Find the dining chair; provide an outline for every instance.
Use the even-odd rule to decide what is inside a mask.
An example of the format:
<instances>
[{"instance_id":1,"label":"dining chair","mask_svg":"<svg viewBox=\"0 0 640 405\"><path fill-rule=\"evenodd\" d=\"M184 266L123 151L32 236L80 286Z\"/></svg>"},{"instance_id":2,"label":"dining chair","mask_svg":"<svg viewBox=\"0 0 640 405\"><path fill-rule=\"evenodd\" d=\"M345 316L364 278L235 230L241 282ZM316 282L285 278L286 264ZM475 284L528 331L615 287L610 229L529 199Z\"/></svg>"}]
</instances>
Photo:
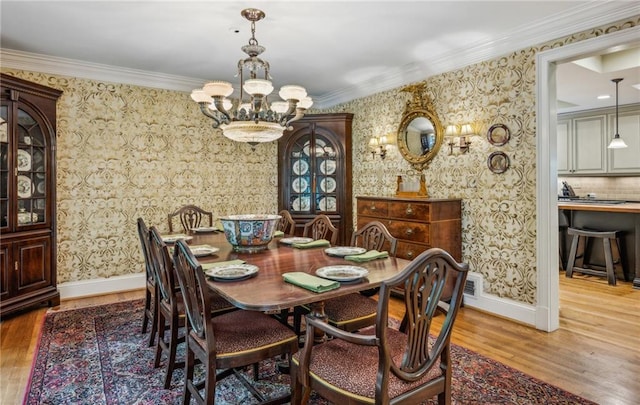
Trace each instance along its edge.
<instances>
[{"instance_id":1,"label":"dining chair","mask_svg":"<svg viewBox=\"0 0 640 405\"><path fill-rule=\"evenodd\" d=\"M378 289L373 289L359 293L355 293L339 297L325 301L325 314L327 315L329 323L341 329L352 332L367 326L373 325L376 317L377 301L369 297L377 293ZM381 251L386 250L390 256L395 257L397 249L397 239L391 235L383 223L373 220L352 234L350 245L364 248L368 250L376 250Z\"/></svg>"},{"instance_id":2,"label":"dining chair","mask_svg":"<svg viewBox=\"0 0 640 405\"><path fill-rule=\"evenodd\" d=\"M183 231L187 232L194 228L201 227L203 220L208 219L207 223L209 227L213 227L213 213L209 211L206 211L195 205L185 205L172 213L168 214L168 220L169 232L174 232L173 222L175 217L178 217L182 226Z\"/></svg>"},{"instance_id":3,"label":"dining chair","mask_svg":"<svg viewBox=\"0 0 640 405\"><path fill-rule=\"evenodd\" d=\"M281 210L278 214L281 218L277 225L277 229L283 232L287 235L294 235L295 231L296 224L288 210Z\"/></svg>"},{"instance_id":4,"label":"dining chair","mask_svg":"<svg viewBox=\"0 0 640 405\"><path fill-rule=\"evenodd\" d=\"M150 250L158 288L158 321L157 325L158 335L154 367L159 367L163 354L166 358L166 371L164 383L165 390L170 387L173 371L178 367L184 366L184 362L176 362L176 356L178 345L184 341L184 336L180 336L179 329L185 327L185 311L183 297L176 279L174 264L168 248L157 228L153 225L150 229ZM213 316L237 310L234 306L217 294L210 292L210 308Z\"/></svg>"},{"instance_id":5,"label":"dining chair","mask_svg":"<svg viewBox=\"0 0 640 405\"><path fill-rule=\"evenodd\" d=\"M285 355L290 361L291 355L297 351L297 336L290 329L271 317L259 311L238 310L212 318L209 289L203 270L184 241L179 240L174 251L174 261L188 319L186 335L186 356L185 379L183 395L183 403L189 405L192 395L198 404L214 404L216 384L221 378L234 373L235 368L247 366L277 356ZM204 365L204 394L200 394L201 386L194 379L194 369L196 360ZM284 397L268 400L269 404L287 403L291 396L288 392ZM254 380L259 377L254 367ZM215 373L219 369L226 369L226 372ZM258 400L263 400L252 391ZM242 381L244 377L235 373Z\"/></svg>"},{"instance_id":6,"label":"dining chair","mask_svg":"<svg viewBox=\"0 0 640 405\"><path fill-rule=\"evenodd\" d=\"M140 216L137 220L137 228L142 250L144 260L146 280L145 298L142 328L142 334L146 333L149 322L151 329L148 342L149 348L154 344L157 333L158 311L158 288L149 249L149 230L143 219Z\"/></svg>"},{"instance_id":7,"label":"dining chair","mask_svg":"<svg viewBox=\"0 0 640 405\"><path fill-rule=\"evenodd\" d=\"M338 235L338 230L332 223L329 217L323 214L319 214L310 221L305 224L303 230L303 237L309 237L315 240L322 239L330 240L331 245L335 245Z\"/></svg>"},{"instance_id":8,"label":"dining chair","mask_svg":"<svg viewBox=\"0 0 640 405\"><path fill-rule=\"evenodd\" d=\"M312 317L306 316L307 326L304 349L293 356L291 363L291 378L294 382L291 404L307 403L311 389L332 403L367 404L415 404L436 396L439 404L451 404L452 366L450 352L450 339L455 320L459 310L468 270L467 263L457 263L449 253L439 248L431 248L420 254L402 272L381 284L375 326L357 333L347 332ZM396 330L388 326L391 291L397 287L403 287L405 292L405 329ZM441 301L446 280L455 276L455 283L451 299L448 304ZM439 310L446 315L438 332L430 330L432 319ZM318 329L333 338L321 345L314 345L314 334L318 333Z\"/></svg>"}]
</instances>

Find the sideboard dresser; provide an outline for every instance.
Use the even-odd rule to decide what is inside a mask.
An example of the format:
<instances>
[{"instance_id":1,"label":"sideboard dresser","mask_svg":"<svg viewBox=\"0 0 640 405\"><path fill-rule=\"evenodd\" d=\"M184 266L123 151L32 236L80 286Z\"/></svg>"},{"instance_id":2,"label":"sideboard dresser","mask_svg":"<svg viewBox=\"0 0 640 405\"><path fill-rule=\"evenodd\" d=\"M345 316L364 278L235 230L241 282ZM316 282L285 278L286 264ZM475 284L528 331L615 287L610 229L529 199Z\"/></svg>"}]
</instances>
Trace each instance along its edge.
<instances>
[{"instance_id":1,"label":"sideboard dresser","mask_svg":"<svg viewBox=\"0 0 640 405\"><path fill-rule=\"evenodd\" d=\"M392 197L358 196L357 201L357 229L372 221L379 221L383 223L392 235L398 239L397 256L405 259L412 260L424 251L432 247L442 248L451 254L457 261L461 262L461 199L437 199Z\"/></svg>"}]
</instances>

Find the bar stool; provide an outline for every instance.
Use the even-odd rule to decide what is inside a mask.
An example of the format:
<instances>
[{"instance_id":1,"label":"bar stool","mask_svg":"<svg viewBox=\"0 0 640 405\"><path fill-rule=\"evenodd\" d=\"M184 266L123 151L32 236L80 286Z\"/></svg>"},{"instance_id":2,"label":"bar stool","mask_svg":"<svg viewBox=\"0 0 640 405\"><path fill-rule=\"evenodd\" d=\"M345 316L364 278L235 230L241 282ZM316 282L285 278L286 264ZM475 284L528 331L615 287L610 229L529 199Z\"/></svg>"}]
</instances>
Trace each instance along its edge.
<instances>
[{"instance_id":1,"label":"bar stool","mask_svg":"<svg viewBox=\"0 0 640 405\"><path fill-rule=\"evenodd\" d=\"M567 231L567 235L573 235L570 252L569 259L566 270L566 277L571 278L574 272L578 272L607 278L609 285L616 285L615 265L620 264L622 268L623 274L625 273L620 251L620 231L602 231L573 228L569 227ZM597 238L602 240L604 252L605 262L605 266L590 263L587 261L591 253L590 238ZM613 252L615 246L615 257ZM575 265L578 260L578 266Z\"/></svg>"}]
</instances>

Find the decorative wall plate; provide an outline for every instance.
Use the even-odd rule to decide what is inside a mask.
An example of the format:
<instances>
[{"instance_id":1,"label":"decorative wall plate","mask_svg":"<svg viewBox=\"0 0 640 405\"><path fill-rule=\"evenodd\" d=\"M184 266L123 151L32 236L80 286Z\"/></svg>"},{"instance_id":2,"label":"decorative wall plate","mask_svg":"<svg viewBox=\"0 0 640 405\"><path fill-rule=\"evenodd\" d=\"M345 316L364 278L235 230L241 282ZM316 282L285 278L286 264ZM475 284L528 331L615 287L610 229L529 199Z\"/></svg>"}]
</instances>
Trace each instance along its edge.
<instances>
[{"instance_id":1,"label":"decorative wall plate","mask_svg":"<svg viewBox=\"0 0 640 405\"><path fill-rule=\"evenodd\" d=\"M337 206L335 197L324 197L320 200L319 205L319 207L321 211L335 211Z\"/></svg>"},{"instance_id":2,"label":"decorative wall plate","mask_svg":"<svg viewBox=\"0 0 640 405\"><path fill-rule=\"evenodd\" d=\"M297 193L302 193L306 191L308 187L308 183L306 179L301 177L297 177L292 181L292 186L293 190Z\"/></svg>"},{"instance_id":3,"label":"decorative wall plate","mask_svg":"<svg viewBox=\"0 0 640 405\"><path fill-rule=\"evenodd\" d=\"M27 151L20 149L18 149L17 158L18 167L18 171L27 171L31 170L32 165L31 162L31 155Z\"/></svg>"},{"instance_id":4,"label":"decorative wall plate","mask_svg":"<svg viewBox=\"0 0 640 405\"><path fill-rule=\"evenodd\" d=\"M336 169L336 161L334 160L324 160L320 165L320 169L321 173L329 175L335 173Z\"/></svg>"},{"instance_id":5,"label":"decorative wall plate","mask_svg":"<svg viewBox=\"0 0 640 405\"><path fill-rule=\"evenodd\" d=\"M298 175L303 175L307 173L309 169L309 166L306 160L296 160L293 164L293 172Z\"/></svg>"},{"instance_id":6,"label":"decorative wall plate","mask_svg":"<svg viewBox=\"0 0 640 405\"><path fill-rule=\"evenodd\" d=\"M320 186L322 191L327 193L331 193L335 191L336 187L336 181L335 179L331 177L326 177L328 178L323 178L320 183Z\"/></svg>"},{"instance_id":7,"label":"decorative wall plate","mask_svg":"<svg viewBox=\"0 0 640 405\"><path fill-rule=\"evenodd\" d=\"M487 138L489 142L493 145L498 146L503 146L509 141L510 137L510 130L506 125L502 124L493 124L489 129L487 133Z\"/></svg>"},{"instance_id":8,"label":"decorative wall plate","mask_svg":"<svg viewBox=\"0 0 640 405\"><path fill-rule=\"evenodd\" d=\"M21 175L19 175L17 179L17 189L18 197L23 198L30 198L33 193L33 189L34 187L33 183L29 177Z\"/></svg>"},{"instance_id":9,"label":"decorative wall plate","mask_svg":"<svg viewBox=\"0 0 640 405\"><path fill-rule=\"evenodd\" d=\"M505 172L509 168L510 164L510 160L508 156L503 152L494 152L489 155L487 162L489 169L493 172L498 174Z\"/></svg>"},{"instance_id":10,"label":"decorative wall plate","mask_svg":"<svg viewBox=\"0 0 640 405\"><path fill-rule=\"evenodd\" d=\"M293 201L292 206L294 211L308 211L310 207L310 198L308 197L300 197L298 198L297 198Z\"/></svg>"}]
</instances>

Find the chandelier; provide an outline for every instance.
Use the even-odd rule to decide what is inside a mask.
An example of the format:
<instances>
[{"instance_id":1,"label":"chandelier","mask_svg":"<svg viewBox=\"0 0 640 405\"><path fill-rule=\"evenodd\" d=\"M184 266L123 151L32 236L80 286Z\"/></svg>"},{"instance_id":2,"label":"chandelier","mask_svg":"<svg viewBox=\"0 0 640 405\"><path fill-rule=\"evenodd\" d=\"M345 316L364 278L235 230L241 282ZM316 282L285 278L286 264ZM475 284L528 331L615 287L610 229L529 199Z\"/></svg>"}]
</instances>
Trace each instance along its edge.
<instances>
[{"instance_id":1,"label":"chandelier","mask_svg":"<svg viewBox=\"0 0 640 405\"><path fill-rule=\"evenodd\" d=\"M279 95L284 101L269 102L268 97L273 90L268 62L257 57L265 51L265 47L259 45L255 35L255 22L265 18L265 13L259 9L250 8L242 11L241 15L251 23L251 37L248 44L241 48L249 57L238 62L239 90L239 98L229 98L234 91L233 84L223 81L214 81L206 83L203 88L192 90L191 98L199 104L202 113L213 120L213 127L221 129L226 137L235 141L248 143L254 148L258 143L274 141L281 137L286 129L291 130L290 123L303 117L305 112L313 103L303 87L295 85L285 85L279 90Z\"/></svg>"}]
</instances>

